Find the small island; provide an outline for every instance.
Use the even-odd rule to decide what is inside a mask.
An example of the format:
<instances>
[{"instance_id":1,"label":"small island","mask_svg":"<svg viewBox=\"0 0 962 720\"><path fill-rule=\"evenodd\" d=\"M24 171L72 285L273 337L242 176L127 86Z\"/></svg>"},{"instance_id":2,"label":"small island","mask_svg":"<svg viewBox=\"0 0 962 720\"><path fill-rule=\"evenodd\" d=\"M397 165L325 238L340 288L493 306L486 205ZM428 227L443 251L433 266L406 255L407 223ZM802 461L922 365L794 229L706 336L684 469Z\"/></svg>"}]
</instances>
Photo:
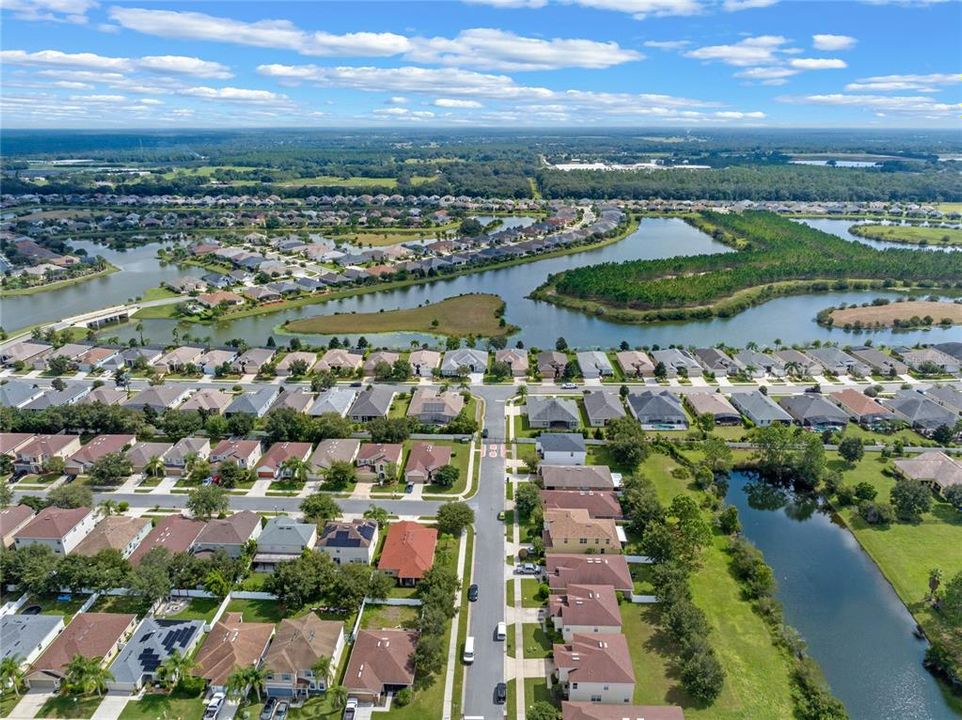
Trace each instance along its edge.
<instances>
[{"instance_id":1,"label":"small island","mask_svg":"<svg viewBox=\"0 0 962 720\"><path fill-rule=\"evenodd\" d=\"M850 233L856 236L874 240L919 245L962 245L962 229L910 225L857 224L848 229Z\"/></svg>"},{"instance_id":2,"label":"small island","mask_svg":"<svg viewBox=\"0 0 962 720\"><path fill-rule=\"evenodd\" d=\"M886 299L877 299L871 303L860 306L832 307L820 311L817 317L818 323L825 326L849 329L870 329L893 328L904 329L933 326L949 326L962 323L962 304L932 300L912 300L901 302L891 302Z\"/></svg>"},{"instance_id":3,"label":"small island","mask_svg":"<svg viewBox=\"0 0 962 720\"><path fill-rule=\"evenodd\" d=\"M291 333L327 334L335 335L365 333L418 332L455 337L471 336L488 337L508 335L516 331L516 327L507 325L503 318L505 303L499 296L492 294L464 294L414 308L366 313L347 313L317 316L289 322L284 327L284 331Z\"/></svg>"}]
</instances>

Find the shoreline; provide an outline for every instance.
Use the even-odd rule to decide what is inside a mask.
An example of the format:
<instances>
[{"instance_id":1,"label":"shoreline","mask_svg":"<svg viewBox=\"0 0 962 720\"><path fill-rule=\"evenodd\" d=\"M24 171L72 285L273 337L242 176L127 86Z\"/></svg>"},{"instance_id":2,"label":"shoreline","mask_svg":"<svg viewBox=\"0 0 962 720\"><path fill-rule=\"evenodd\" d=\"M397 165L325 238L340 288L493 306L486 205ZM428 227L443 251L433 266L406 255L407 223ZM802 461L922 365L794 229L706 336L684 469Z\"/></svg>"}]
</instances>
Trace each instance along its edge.
<instances>
[{"instance_id":1,"label":"shoreline","mask_svg":"<svg viewBox=\"0 0 962 720\"><path fill-rule=\"evenodd\" d=\"M11 290L0 290L0 298L24 296L40 294L44 292L58 290L111 274L120 271L120 268L110 263L107 263L108 267L103 270L93 273L50 283L43 285Z\"/></svg>"}]
</instances>

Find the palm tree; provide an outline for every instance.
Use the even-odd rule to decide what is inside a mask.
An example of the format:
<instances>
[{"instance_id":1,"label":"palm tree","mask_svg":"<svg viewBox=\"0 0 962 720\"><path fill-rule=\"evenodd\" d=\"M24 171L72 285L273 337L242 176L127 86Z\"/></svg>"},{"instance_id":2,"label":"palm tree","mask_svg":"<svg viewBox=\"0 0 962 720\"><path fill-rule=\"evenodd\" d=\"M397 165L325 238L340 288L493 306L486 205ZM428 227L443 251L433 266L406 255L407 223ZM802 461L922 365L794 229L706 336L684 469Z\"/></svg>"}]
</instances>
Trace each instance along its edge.
<instances>
[{"instance_id":1,"label":"palm tree","mask_svg":"<svg viewBox=\"0 0 962 720\"><path fill-rule=\"evenodd\" d=\"M330 698L332 707L339 711L345 707L348 697L348 693L347 688L342 685L337 685L328 689L327 693Z\"/></svg>"},{"instance_id":2,"label":"palm tree","mask_svg":"<svg viewBox=\"0 0 962 720\"><path fill-rule=\"evenodd\" d=\"M185 463L185 470L186 474L190 474L199 458L198 453L194 452L190 452L185 455L184 461Z\"/></svg>"},{"instance_id":3,"label":"palm tree","mask_svg":"<svg viewBox=\"0 0 962 720\"><path fill-rule=\"evenodd\" d=\"M107 500L102 501L99 506L105 517L111 516L117 505L116 501L109 499L105 499Z\"/></svg>"},{"instance_id":4,"label":"palm tree","mask_svg":"<svg viewBox=\"0 0 962 720\"><path fill-rule=\"evenodd\" d=\"M151 456L145 465L144 470L145 474L151 477L160 477L163 473L165 469L165 466L162 460L157 456Z\"/></svg>"},{"instance_id":5,"label":"palm tree","mask_svg":"<svg viewBox=\"0 0 962 720\"><path fill-rule=\"evenodd\" d=\"M23 684L25 672L22 668L25 659L19 655L11 655L0 660L0 687L5 688L9 686L13 689L15 695L19 696L20 689Z\"/></svg>"},{"instance_id":6,"label":"palm tree","mask_svg":"<svg viewBox=\"0 0 962 720\"><path fill-rule=\"evenodd\" d=\"M228 696L240 700L247 694L249 687L248 681L246 677L244 668L240 668L231 673L227 679L226 688Z\"/></svg>"},{"instance_id":7,"label":"palm tree","mask_svg":"<svg viewBox=\"0 0 962 720\"><path fill-rule=\"evenodd\" d=\"M383 528L387 523L389 519L389 514L386 509L372 504L363 514L363 518L373 520L377 523L379 528Z\"/></svg>"},{"instance_id":8,"label":"palm tree","mask_svg":"<svg viewBox=\"0 0 962 720\"><path fill-rule=\"evenodd\" d=\"M165 687L172 687L183 678L189 675L195 664L193 659L190 655L182 654L175 648L168 657L158 668L157 674L158 678Z\"/></svg>"},{"instance_id":9,"label":"palm tree","mask_svg":"<svg viewBox=\"0 0 962 720\"><path fill-rule=\"evenodd\" d=\"M938 591L943 579L943 574L940 568L932 568L929 572L928 580L929 590L929 599L934 602L938 597Z\"/></svg>"},{"instance_id":10,"label":"palm tree","mask_svg":"<svg viewBox=\"0 0 962 720\"><path fill-rule=\"evenodd\" d=\"M144 328L144 325L142 321L140 321L135 325L135 330L139 333L140 341L141 346L145 345L143 332Z\"/></svg>"},{"instance_id":11,"label":"palm tree","mask_svg":"<svg viewBox=\"0 0 962 720\"><path fill-rule=\"evenodd\" d=\"M301 483L306 482L310 466L306 461L299 457L293 456L284 460L280 465L283 478L284 476Z\"/></svg>"},{"instance_id":12,"label":"palm tree","mask_svg":"<svg viewBox=\"0 0 962 720\"><path fill-rule=\"evenodd\" d=\"M101 665L103 657L88 658L78 654L70 660L65 669L64 680L66 686L74 693L86 695L96 692L100 697L106 688L107 682L114 679L112 673Z\"/></svg>"},{"instance_id":13,"label":"palm tree","mask_svg":"<svg viewBox=\"0 0 962 720\"><path fill-rule=\"evenodd\" d=\"M316 683L323 678L325 689L331 682L333 668L332 663L332 657L321 655L311 667Z\"/></svg>"}]
</instances>

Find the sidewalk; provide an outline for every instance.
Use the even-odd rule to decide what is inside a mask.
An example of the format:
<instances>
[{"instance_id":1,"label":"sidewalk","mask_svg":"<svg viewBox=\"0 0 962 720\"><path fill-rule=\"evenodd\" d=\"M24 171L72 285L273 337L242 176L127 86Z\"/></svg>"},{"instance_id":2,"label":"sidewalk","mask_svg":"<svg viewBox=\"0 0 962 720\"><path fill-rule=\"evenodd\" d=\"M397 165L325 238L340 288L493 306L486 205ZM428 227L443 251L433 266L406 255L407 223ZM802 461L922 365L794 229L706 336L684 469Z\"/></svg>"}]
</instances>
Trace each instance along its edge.
<instances>
[{"instance_id":1,"label":"sidewalk","mask_svg":"<svg viewBox=\"0 0 962 720\"><path fill-rule=\"evenodd\" d=\"M459 630L461 622L469 623L470 603L468 603L467 617L462 617L463 613L458 612L454 615L449 643L445 680L443 704L443 711L442 720L452 720L452 707L455 675L457 671L464 672L458 657L458 642ZM456 607L461 608L461 595L464 589L463 584L465 562L467 547L467 533L463 533L460 540L456 569L458 578L462 586L456 593L455 600Z\"/></svg>"}]
</instances>

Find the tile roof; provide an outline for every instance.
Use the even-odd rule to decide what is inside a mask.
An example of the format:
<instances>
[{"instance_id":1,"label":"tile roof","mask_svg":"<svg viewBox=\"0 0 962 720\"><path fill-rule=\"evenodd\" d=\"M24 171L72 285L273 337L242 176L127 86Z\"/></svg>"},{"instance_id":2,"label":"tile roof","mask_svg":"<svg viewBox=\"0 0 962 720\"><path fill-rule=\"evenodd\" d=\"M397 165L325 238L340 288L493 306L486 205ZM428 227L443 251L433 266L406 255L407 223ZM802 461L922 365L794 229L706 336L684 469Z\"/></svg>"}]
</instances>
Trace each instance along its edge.
<instances>
[{"instance_id":1,"label":"tile roof","mask_svg":"<svg viewBox=\"0 0 962 720\"><path fill-rule=\"evenodd\" d=\"M428 528L413 521L403 521L392 524L389 528L378 565L380 570L392 570L400 578L420 579L433 565L438 533L436 529Z\"/></svg>"},{"instance_id":2,"label":"tile roof","mask_svg":"<svg viewBox=\"0 0 962 720\"><path fill-rule=\"evenodd\" d=\"M624 683L635 683L635 676L625 635L612 633L610 634L574 634L570 643L561 643L553 645L553 655L556 668L567 669L569 682Z\"/></svg>"}]
</instances>

